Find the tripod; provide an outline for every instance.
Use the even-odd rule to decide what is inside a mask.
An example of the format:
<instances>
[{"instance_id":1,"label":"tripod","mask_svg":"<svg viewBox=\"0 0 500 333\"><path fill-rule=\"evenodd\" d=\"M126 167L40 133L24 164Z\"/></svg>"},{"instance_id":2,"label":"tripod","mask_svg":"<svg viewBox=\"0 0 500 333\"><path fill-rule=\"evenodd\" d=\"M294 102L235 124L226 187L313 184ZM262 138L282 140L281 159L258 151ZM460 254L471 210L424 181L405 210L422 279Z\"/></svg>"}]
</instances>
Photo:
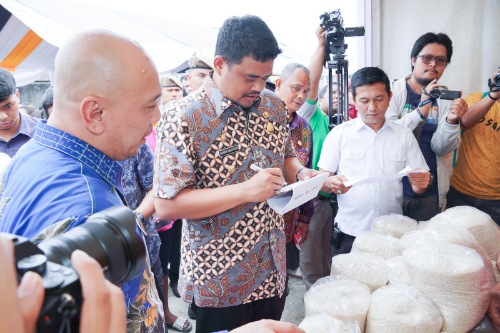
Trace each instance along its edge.
<instances>
[{"instance_id":1,"label":"tripod","mask_svg":"<svg viewBox=\"0 0 500 333\"><path fill-rule=\"evenodd\" d=\"M329 122L329 127L330 131L334 127L349 119L349 107L348 100L349 102L348 87L348 60L345 59L345 54L333 54L333 60L327 61L328 69L328 82L329 104L328 112ZM338 91L338 106L336 114L333 114L332 85L332 72L334 68L336 70Z\"/></svg>"}]
</instances>

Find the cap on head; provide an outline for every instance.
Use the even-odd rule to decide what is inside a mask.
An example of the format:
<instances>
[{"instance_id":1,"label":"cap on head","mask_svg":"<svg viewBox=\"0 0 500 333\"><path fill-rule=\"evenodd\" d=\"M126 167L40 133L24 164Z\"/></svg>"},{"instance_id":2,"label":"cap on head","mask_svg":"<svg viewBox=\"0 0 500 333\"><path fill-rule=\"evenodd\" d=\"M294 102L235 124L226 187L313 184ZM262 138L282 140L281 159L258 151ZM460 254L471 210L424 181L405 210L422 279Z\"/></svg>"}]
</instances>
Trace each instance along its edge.
<instances>
[{"instance_id":1,"label":"cap on head","mask_svg":"<svg viewBox=\"0 0 500 333\"><path fill-rule=\"evenodd\" d=\"M172 75L166 75L160 78L160 84L162 88L173 87L178 87L182 89L184 87L183 86L179 79Z\"/></svg>"},{"instance_id":2,"label":"cap on head","mask_svg":"<svg viewBox=\"0 0 500 333\"><path fill-rule=\"evenodd\" d=\"M16 93L16 83L14 78L12 74L8 71L2 68L0 68L0 101L2 101L8 98L12 95Z\"/></svg>"},{"instance_id":3,"label":"cap on head","mask_svg":"<svg viewBox=\"0 0 500 333\"><path fill-rule=\"evenodd\" d=\"M201 53L196 53L188 60L188 65L190 69L196 68L203 69L208 69L212 70L213 68L213 59Z\"/></svg>"}]
</instances>

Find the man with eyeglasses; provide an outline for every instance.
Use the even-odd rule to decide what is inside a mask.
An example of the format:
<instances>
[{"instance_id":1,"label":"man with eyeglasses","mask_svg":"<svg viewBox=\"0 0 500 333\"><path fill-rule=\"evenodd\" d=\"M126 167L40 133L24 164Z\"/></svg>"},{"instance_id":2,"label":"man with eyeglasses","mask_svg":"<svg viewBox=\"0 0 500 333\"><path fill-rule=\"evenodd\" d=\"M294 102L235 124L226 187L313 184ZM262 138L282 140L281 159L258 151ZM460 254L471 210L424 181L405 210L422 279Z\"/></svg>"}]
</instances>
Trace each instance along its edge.
<instances>
[{"instance_id":1,"label":"man with eyeglasses","mask_svg":"<svg viewBox=\"0 0 500 333\"><path fill-rule=\"evenodd\" d=\"M10 72L0 67L0 152L4 153L11 157L13 157L22 145L29 141L34 134L38 119L20 112L19 95L15 80Z\"/></svg>"},{"instance_id":2,"label":"man with eyeglasses","mask_svg":"<svg viewBox=\"0 0 500 333\"><path fill-rule=\"evenodd\" d=\"M387 118L412 130L418 142L432 176L427 191L419 195L413 191L407 178L403 179L403 214L419 221L426 221L439 213L449 186L451 163L450 153L457 148L460 142L460 132L459 119L467 110L467 105L463 99L459 98L452 101L440 99L432 99L429 95L432 89L444 87L438 83L446 67L450 63L453 50L450 38L444 33L428 33L419 37L415 43L411 52L411 74L394 82L392 86L393 97L386 114Z\"/></svg>"}]
</instances>

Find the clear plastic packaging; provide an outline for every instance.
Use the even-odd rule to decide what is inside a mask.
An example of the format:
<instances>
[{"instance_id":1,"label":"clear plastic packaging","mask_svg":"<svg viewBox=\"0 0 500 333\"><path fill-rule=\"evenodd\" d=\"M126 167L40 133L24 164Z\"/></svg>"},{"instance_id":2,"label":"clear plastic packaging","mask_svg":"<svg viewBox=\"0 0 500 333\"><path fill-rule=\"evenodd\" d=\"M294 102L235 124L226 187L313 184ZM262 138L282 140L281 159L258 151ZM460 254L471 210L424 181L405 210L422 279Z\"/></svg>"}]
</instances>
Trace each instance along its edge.
<instances>
[{"instance_id":1,"label":"clear plastic packaging","mask_svg":"<svg viewBox=\"0 0 500 333\"><path fill-rule=\"evenodd\" d=\"M416 288L405 284L396 282L380 288L373 293L371 298L371 302L367 316L367 321L365 333L412 333L416 332L435 333L441 332L443 320L437 307L433 301Z\"/></svg>"},{"instance_id":2,"label":"clear plastic packaging","mask_svg":"<svg viewBox=\"0 0 500 333\"><path fill-rule=\"evenodd\" d=\"M383 257L371 253L355 252L350 252L352 253L338 255L332 258L331 275L342 275L361 282L368 286L371 292L372 292L384 285L386 285L388 280L386 263Z\"/></svg>"},{"instance_id":3,"label":"clear plastic packaging","mask_svg":"<svg viewBox=\"0 0 500 333\"><path fill-rule=\"evenodd\" d=\"M370 302L370 291L368 287L360 282L343 276L330 276L319 279L304 295L305 311L305 316L308 317L318 314L325 314L335 318L345 323L357 323L362 333L364 330L366 316Z\"/></svg>"},{"instance_id":4,"label":"clear plastic packaging","mask_svg":"<svg viewBox=\"0 0 500 333\"><path fill-rule=\"evenodd\" d=\"M307 333L360 333L359 325L355 324L346 324L342 321L325 314L318 314L306 317L305 317L299 325L299 328L303 329Z\"/></svg>"},{"instance_id":5,"label":"clear plastic packaging","mask_svg":"<svg viewBox=\"0 0 500 333\"><path fill-rule=\"evenodd\" d=\"M482 257L475 250L459 245L454 244L431 242L430 239L427 244L414 246L405 250L403 255L407 269L412 281L413 285L433 300L440 311L443 318L443 331L456 333L467 332L474 328L481 320L486 312L489 302L489 291L492 284L491 277Z\"/></svg>"},{"instance_id":6,"label":"clear plastic packaging","mask_svg":"<svg viewBox=\"0 0 500 333\"><path fill-rule=\"evenodd\" d=\"M389 215L385 215L375 218L372 227L371 232L375 233L393 236L394 237L399 238L408 232L418 230L418 222L412 218L397 214L391 214Z\"/></svg>"},{"instance_id":7,"label":"clear plastic packaging","mask_svg":"<svg viewBox=\"0 0 500 333\"><path fill-rule=\"evenodd\" d=\"M378 234L370 232L364 232L357 236L353 243L353 246L351 252L361 252L370 253L382 256L385 259L402 255L402 249L400 244L400 240L390 235L382 234Z\"/></svg>"}]
</instances>

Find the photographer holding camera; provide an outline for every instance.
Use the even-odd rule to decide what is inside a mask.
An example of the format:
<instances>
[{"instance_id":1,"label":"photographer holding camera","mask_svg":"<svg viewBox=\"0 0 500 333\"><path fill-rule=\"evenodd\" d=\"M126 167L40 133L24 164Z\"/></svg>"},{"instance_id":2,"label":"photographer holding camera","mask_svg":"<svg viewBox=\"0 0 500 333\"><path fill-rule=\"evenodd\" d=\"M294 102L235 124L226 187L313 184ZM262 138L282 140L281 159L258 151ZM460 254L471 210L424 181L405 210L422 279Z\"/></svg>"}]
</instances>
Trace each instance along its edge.
<instances>
[{"instance_id":1,"label":"photographer holding camera","mask_svg":"<svg viewBox=\"0 0 500 333\"><path fill-rule=\"evenodd\" d=\"M36 242L49 238L44 244L55 238L67 236L79 228L90 228L88 216L114 206L123 206L125 201L122 191L121 179L123 170L117 161L134 157L159 118L158 102L162 93L157 72L152 60L137 43L109 31L93 30L74 35L60 48L55 60L54 99L53 111L49 120L38 122L34 137L13 158L2 179L0 231L26 237ZM133 332L164 332L164 323L162 304L157 294L147 255L146 261L125 279L113 282L121 285L127 309L127 330ZM127 252L113 244L123 242L135 237L144 252L143 230L130 210L126 209L131 225L126 238L116 239L116 228L111 231L102 230L89 232L91 240L101 238L97 244L107 247L106 254L110 262L105 268L105 274L113 274L119 265L127 267L127 256L137 256L141 248L131 246ZM53 319L62 323L66 323L56 315ZM93 245L91 252L98 248Z\"/></svg>"},{"instance_id":2,"label":"photographer holding camera","mask_svg":"<svg viewBox=\"0 0 500 333\"><path fill-rule=\"evenodd\" d=\"M466 96L465 100L469 106L467 113L461 118L462 126L462 141L458 153L457 163L452 176L450 189L447 195L447 208L462 205L472 206L489 214L496 223L500 226L500 173L498 169L500 162L499 148L500 144L500 68L498 68L488 81L489 91L472 93Z\"/></svg>"},{"instance_id":3,"label":"photographer holding camera","mask_svg":"<svg viewBox=\"0 0 500 333\"><path fill-rule=\"evenodd\" d=\"M447 155L457 148L460 142L460 131L459 120L467 110L467 105L463 99L459 98L459 92L439 91L440 86L438 82L451 58L453 50L450 38L444 33L435 34L430 32L419 37L413 46L411 53L411 62L412 74L393 82L392 87L393 96L386 115L388 119L413 130L432 176L427 191L421 194L414 193L406 176L403 180L403 214L419 221L426 221L438 214L449 186L449 170L451 165L447 166ZM453 101L443 99L454 92Z\"/></svg>"}]
</instances>

